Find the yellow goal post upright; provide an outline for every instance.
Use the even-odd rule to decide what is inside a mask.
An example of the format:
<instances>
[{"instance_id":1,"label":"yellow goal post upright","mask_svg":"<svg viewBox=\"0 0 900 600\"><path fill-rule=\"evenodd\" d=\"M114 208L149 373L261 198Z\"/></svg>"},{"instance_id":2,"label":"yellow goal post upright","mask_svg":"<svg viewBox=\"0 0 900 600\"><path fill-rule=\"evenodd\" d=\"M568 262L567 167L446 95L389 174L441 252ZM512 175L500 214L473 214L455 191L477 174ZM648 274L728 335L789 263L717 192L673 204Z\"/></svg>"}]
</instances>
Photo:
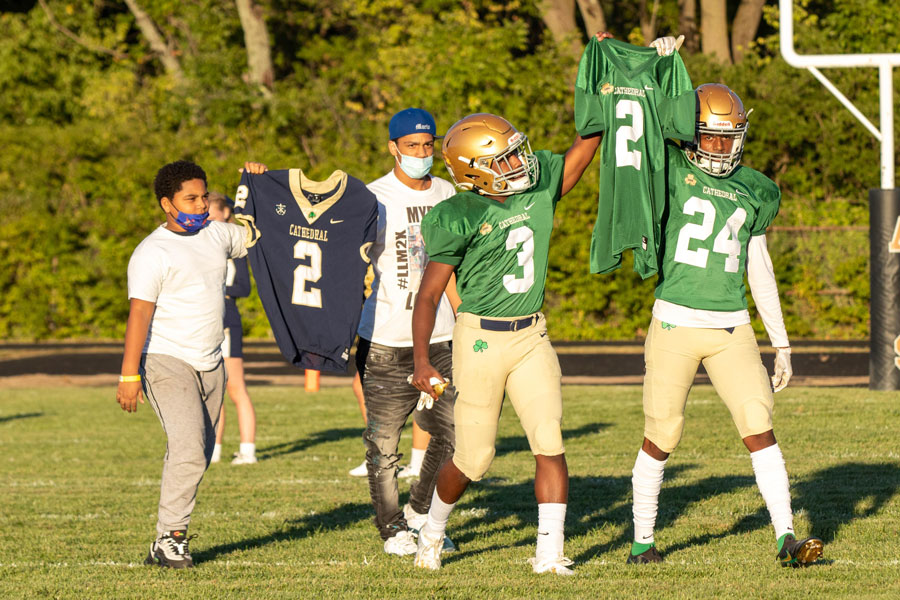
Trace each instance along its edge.
<instances>
[{"instance_id":1,"label":"yellow goal post upright","mask_svg":"<svg viewBox=\"0 0 900 600\"><path fill-rule=\"evenodd\" d=\"M806 69L860 121L880 141L881 153L880 174L881 187L869 190L870 224L870 375L869 390L900 390L900 192L895 186L893 68L900 65L900 54L859 54L803 55L797 53L794 47L793 24L793 0L779 0L779 20L781 53L786 62L793 67ZM878 68L879 84L880 129L875 127L819 70L823 68L862 67Z\"/></svg>"}]
</instances>

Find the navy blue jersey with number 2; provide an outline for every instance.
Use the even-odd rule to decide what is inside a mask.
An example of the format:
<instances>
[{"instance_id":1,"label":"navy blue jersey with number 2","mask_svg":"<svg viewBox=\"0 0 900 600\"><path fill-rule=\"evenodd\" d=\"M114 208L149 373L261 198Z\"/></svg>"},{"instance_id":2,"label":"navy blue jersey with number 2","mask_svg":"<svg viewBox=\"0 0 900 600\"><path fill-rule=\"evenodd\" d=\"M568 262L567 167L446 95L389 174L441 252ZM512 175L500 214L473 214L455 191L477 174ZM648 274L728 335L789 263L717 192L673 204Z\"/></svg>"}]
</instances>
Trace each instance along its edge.
<instances>
[{"instance_id":1,"label":"navy blue jersey with number 2","mask_svg":"<svg viewBox=\"0 0 900 600\"><path fill-rule=\"evenodd\" d=\"M377 199L360 180L338 170L322 183L310 180L298 169L269 171L263 174L244 173L235 196L235 216L252 232L248 250L257 289L277 343L284 357L297 367L329 371L344 372L359 321L364 294L364 279L369 260L367 253L376 236Z\"/></svg>"}]
</instances>

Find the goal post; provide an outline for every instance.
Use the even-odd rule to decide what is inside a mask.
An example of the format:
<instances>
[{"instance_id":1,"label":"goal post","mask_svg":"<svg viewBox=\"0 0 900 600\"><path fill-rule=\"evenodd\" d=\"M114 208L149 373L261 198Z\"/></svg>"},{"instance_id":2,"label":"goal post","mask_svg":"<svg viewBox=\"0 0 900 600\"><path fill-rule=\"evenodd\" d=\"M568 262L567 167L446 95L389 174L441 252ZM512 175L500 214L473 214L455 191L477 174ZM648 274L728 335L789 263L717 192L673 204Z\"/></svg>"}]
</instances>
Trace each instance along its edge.
<instances>
[{"instance_id":1,"label":"goal post","mask_svg":"<svg viewBox=\"0 0 900 600\"><path fill-rule=\"evenodd\" d=\"M793 29L793 0L779 0L779 20L781 53L786 62L793 67L806 69L817 79L879 140L881 151L880 174L881 187L869 190L870 228L870 390L900 390L900 191L895 188L894 143L893 68L900 65L900 54L855 54L799 55L794 48ZM876 128L817 68L867 67L878 68L880 128Z\"/></svg>"}]
</instances>

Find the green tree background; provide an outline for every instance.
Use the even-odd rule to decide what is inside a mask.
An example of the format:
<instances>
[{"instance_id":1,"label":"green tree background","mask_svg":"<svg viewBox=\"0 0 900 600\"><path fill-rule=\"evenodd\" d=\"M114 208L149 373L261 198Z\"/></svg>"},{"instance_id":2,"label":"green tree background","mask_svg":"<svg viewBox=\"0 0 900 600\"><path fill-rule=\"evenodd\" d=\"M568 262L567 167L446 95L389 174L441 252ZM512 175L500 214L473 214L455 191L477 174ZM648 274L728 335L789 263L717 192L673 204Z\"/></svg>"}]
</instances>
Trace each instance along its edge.
<instances>
[{"instance_id":1,"label":"green tree background","mask_svg":"<svg viewBox=\"0 0 900 600\"><path fill-rule=\"evenodd\" d=\"M210 189L233 194L244 160L259 160L274 168L301 167L315 179L339 168L368 182L392 168L386 148L388 118L399 109L419 105L434 113L441 131L466 114L479 111L501 113L529 135L534 147L563 152L574 137L572 97L576 58L548 33L536 1L362 0L258 0L269 31L275 79L269 88L248 84L244 35L235 4L219 0L144 0L142 5L184 71L181 79L165 69L125 3L112 0L17 0L0 4L0 211L0 339L121 338L127 313L126 266L133 248L163 219L150 185L160 165L183 157L200 163L208 172ZM867 338L869 313L867 189L879 186L879 144L806 72L788 67L778 55L776 2L769 2L756 40L740 63L724 66L700 52L682 52L694 82L721 81L733 87L754 110L745 162L776 180L785 195L781 212L769 237L789 332L795 337L843 339ZM612 275L594 276L587 271L590 233L596 212L597 168L592 168L557 210L545 309L556 339L624 339L642 336L649 319L654 281L641 281L626 258L624 268ZM900 14L889 0L796 0L795 33L801 53L900 52ZM825 72L868 116L878 114L876 69L833 69ZM608 27L618 38L645 45L632 2L603 0ZM247 335L270 336L258 298L253 297L241 303ZM658 35L678 33L678 1L662 0L657 18ZM438 160L434 174L449 178Z\"/></svg>"}]
</instances>

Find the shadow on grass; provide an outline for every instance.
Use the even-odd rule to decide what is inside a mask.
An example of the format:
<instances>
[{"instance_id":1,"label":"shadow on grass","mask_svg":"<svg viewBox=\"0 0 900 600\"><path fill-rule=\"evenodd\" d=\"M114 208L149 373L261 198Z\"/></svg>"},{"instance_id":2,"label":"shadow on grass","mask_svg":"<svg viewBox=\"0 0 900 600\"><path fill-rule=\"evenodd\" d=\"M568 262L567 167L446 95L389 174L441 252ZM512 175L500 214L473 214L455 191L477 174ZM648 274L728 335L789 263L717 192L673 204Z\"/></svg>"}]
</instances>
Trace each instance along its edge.
<instances>
[{"instance_id":1,"label":"shadow on grass","mask_svg":"<svg viewBox=\"0 0 900 600\"><path fill-rule=\"evenodd\" d=\"M537 524L537 508L533 480L517 483L508 483L502 478L490 478L472 485L458 506L457 511L473 510L476 516L448 533L460 548L460 552L445 557L445 563L467 558L506 546L500 544L474 550L466 550L465 545L478 538L512 530L533 531ZM621 530L620 534L603 544L594 545L575 558L578 563L618 547L627 548L631 541L631 476L615 477L570 477L566 527L566 538L587 536L599 528L611 524ZM691 503L753 483L753 478L730 478L712 477L683 487L677 498L670 502L658 520L658 525L662 527L674 521ZM671 479L676 479L679 473L692 469L694 465L677 465L667 471ZM511 546L534 546L535 540L530 536L523 536ZM489 531L484 530L485 524L503 520Z\"/></svg>"},{"instance_id":2,"label":"shadow on grass","mask_svg":"<svg viewBox=\"0 0 900 600\"><path fill-rule=\"evenodd\" d=\"M338 506L327 512L312 514L298 518L284 521L279 528L266 535L249 538L205 549L198 552L191 552L196 563L200 563L213 560L236 551L250 550L274 543L302 539L318 533L344 529L365 520L371 520L372 514L372 508L370 503L349 503Z\"/></svg>"},{"instance_id":3,"label":"shadow on grass","mask_svg":"<svg viewBox=\"0 0 900 600\"><path fill-rule=\"evenodd\" d=\"M265 460L280 456L303 451L320 444L338 441L350 438L357 438L362 439L362 428L335 428L316 432L309 437L262 448L257 451L257 456L259 460Z\"/></svg>"},{"instance_id":4,"label":"shadow on grass","mask_svg":"<svg viewBox=\"0 0 900 600\"><path fill-rule=\"evenodd\" d=\"M857 520L874 516L897 494L900 487L900 463L881 464L847 463L820 470L792 487L794 511L801 508L808 512L811 530L807 534L819 537L827 544L833 541L840 528Z\"/></svg>"},{"instance_id":5,"label":"shadow on grass","mask_svg":"<svg viewBox=\"0 0 900 600\"><path fill-rule=\"evenodd\" d=\"M810 531L798 531L798 538L813 536L821 538L826 545L833 542L839 530L854 521L876 515L900 490L900 464L886 464L847 463L818 471L791 487L793 512L802 509L809 513ZM740 518L728 531L695 536L679 544L663 547L665 553L670 553L725 537L770 528L770 517L766 507L762 506L754 512ZM755 486L755 480L751 477L744 477L745 486ZM817 565L830 564L828 560L820 560Z\"/></svg>"},{"instance_id":6,"label":"shadow on grass","mask_svg":"<svg viewBox=\"0 0 900 600\"><path fill-rule=\"evenodd\" d=\"M742 476L722 476L710 477L691 485L677 487L668 490L664 489L660 497L660 515L657 521L657 531L674 522L680 514L686 511L692 503L705 500L721 494L729 494L741 488L756 488L755 477L750 475ZM715 533L701 533L679 543L671 545L663 543L660 547L664 556L688 548L707 544L711 541L733 535L757 530L769 526L769 517L765 506L749 515L744 515L728 531ZM632 539L630 530L625 544L630 545Z\"/></svg>"},{"instance_id":7,"label":"shadow on grass","mask_svg":"<svg viewBox=\"0 0 900 600\"><path fill-rule=\"evenodd\" d=\"M570 505L575 511L573 515L584 515L567 527L567 537L584 536L601 527L612 525L619 529L619 533L604 542L593 545L574 558L578 563L620 548L624 551L629 548L633 538L632 489L630 476L614 478L596 479L581 493L570 486ZM681 464L666 469L666 482L660 496L660 506L655 528L658 532L675 523L680 516L689 511L692 505L720 495L727 495L739 489L756 485L753 476L713 476L682 485L678 484L678 475L698 467L691 464ZM681 547L703 543L702 536L685 543Z\"/></svg>"},{"instance_id":8,"label":"shadow on grass","mask_svg":"<svg viewBox=\"0 0 900 600\"><path fill-rule=\"evenodd\" d=\"M499 438L496 443L496 451L495 456L502 456L513 452L524 451L531 451L526 436L521 435ZM598 422L583 425L577 428L569 429L562 428L562 437L564 442L569 442L575 439L590 435L596 434L611 426L609 423L603 423Z\"/></svg>"},{"instance_id":9,"label":"shadow on grass","mask_svg":"<svg viewBox=\"0 0 900 600\"><path fill-rule=\"evenodd\" d=\"M15 420L40 417L45 414L42 412L33 412L31 413L22 413L11 415L4 416L0 416L0 423L2 423Z\"/></svg>"}]
</instances>

